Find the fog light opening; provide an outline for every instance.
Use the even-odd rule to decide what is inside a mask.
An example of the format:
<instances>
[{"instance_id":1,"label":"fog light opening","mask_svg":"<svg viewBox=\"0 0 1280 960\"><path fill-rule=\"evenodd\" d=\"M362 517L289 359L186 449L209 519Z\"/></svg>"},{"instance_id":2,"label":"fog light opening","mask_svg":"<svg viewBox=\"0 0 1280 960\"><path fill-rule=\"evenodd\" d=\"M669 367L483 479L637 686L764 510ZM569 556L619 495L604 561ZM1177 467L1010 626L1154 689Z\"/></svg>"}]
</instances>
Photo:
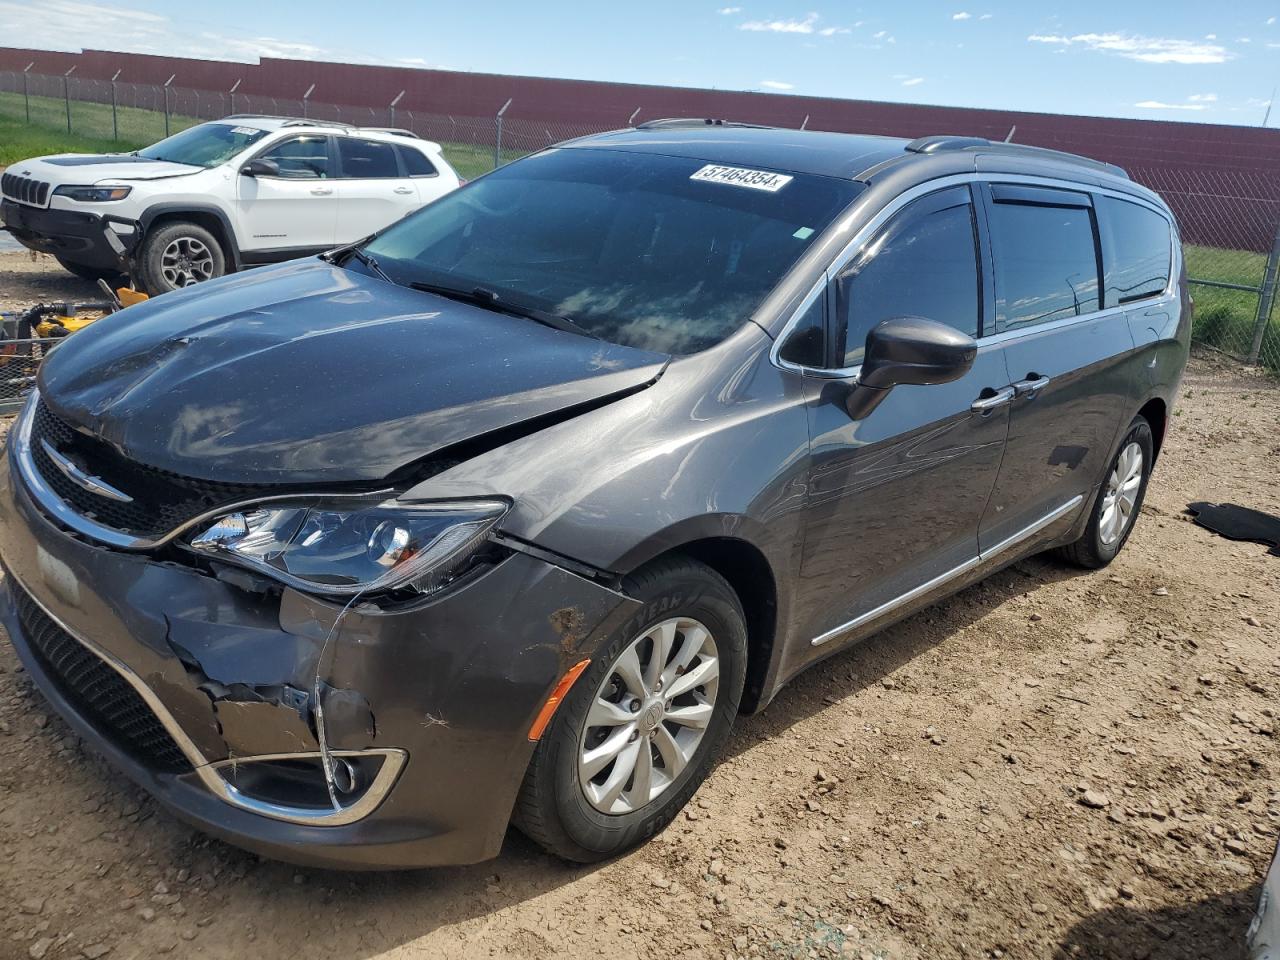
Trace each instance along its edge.
<instances>
[{"instance_id":1,"label":"fog light opening","mask_svg":"<svg viewBox=\"0 0 1280 960\"><path fill-rule=\"evenodd\" d=\"M361 786L359 771L348 761L340 757L332 758L332 769L333 783L336 791L341 794L350 795L357 792Z\"/></svg>"}]
</instances>

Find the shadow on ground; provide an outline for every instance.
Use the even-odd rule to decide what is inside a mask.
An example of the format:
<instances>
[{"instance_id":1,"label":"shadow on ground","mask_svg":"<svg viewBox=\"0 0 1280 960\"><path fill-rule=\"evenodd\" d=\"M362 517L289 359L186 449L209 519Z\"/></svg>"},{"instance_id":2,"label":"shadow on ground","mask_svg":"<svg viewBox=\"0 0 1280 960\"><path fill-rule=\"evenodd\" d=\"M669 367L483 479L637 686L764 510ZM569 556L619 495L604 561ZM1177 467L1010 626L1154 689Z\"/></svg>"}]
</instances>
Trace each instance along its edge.
<instances>
[{"instance_id":1,"label":"shadow on ground","mask_svg":"<svg viewBox=\"0 0 1280 960\"><path fill-rule=\"evenodd\" d=\"M1070 929L1055 953L1055 960L1245 960L1246 952L1244 940L1260 890L1260 883L1253 883L1239 890L1188 902L1180 906L1148 910L1133 906L1119 906L1100 911L1082 920Z\"/></svg>"}]
</instances>

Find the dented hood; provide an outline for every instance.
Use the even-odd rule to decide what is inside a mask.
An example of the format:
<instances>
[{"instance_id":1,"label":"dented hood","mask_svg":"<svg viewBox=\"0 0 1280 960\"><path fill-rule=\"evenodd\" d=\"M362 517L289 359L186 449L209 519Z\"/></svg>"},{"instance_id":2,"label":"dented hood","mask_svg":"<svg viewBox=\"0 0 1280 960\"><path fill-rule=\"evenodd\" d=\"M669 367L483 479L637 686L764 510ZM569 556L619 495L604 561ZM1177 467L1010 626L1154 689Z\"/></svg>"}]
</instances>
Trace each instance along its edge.
<instances>
[{"instance_id":1,"label":"dented hood","mask_svg":"<svg viewBox=\"0 0 1280 960\"><path fill-rule=\"evenodd\" d=\"M189 477L239 484L380 481L398 468L459 443L641 388L661 374L667 356L583 337L384 282L313 259L227 277L165 295L104 318L60 344L41 368L39 388L47 404L74 427L101 438L136 462Z\"/></svg>"}]
</instances>

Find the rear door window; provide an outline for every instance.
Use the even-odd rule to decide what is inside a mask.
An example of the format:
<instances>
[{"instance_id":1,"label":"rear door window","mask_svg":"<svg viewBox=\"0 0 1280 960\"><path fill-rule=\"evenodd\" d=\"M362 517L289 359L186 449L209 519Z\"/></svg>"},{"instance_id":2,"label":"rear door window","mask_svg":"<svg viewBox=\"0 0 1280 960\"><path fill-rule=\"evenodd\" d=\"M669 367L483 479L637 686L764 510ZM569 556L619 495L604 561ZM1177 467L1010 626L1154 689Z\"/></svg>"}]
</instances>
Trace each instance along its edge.
<instances>
[{"instance_id":1,"label":"rear door window","mask_svg":"<svg viewBox=\"0 0 1280 960\"><path fill-rule=\"evenodd\" d=\"M868 332L880 322L894 317L917 316L948 324L972 336L978 336L981 305L974 209L968 187L955 187L917 200L896 215L840 278L838 289L839 312L844 328L841 366L845 368L861 364Z\"/></svg>"},{"instance_id":2,"label":"rear door window","mask_svg":"<svg viewBox=\"0 0 1280 960\"><path fill-rule=\"evenodd\" d=\"M349 179L375 179L396 178L401 176L394 144L351 137L339 137L338 148L343 177Z\"/></svg>"},{"instance_id":3,"label":"rear door window","mask_svg":"<svg viewBox=\"0 0 1280 960\"><path fill-rule=\"evenodd\" d=\"M1171 225L1167 219L1147 206L1107 196L1101 198L1104 229L1105 304L1108 308L1162 295L1168 286L1171 269Z\"/></svg>"},{"instance_id":4,"label":"rear door window","mask_svg":"<svg viewBox=\"0 0 1280 960\"><path fill-rule=\"evenodd\" d=\"M989 219L996 288L996 331L1015 329L1094 312L1100 309L1099 262L1095 219L1089 195L1062 190L992 184Z\"/></svg>"}]
</instances>

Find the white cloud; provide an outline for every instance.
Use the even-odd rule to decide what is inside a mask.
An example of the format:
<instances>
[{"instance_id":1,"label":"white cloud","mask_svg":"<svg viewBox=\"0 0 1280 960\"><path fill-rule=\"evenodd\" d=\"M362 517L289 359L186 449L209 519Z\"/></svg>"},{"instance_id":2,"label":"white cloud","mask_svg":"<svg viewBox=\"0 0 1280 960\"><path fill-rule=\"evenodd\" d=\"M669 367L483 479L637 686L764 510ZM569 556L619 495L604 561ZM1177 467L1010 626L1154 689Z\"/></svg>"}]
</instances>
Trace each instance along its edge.
<instances>
[{"instance_id":1,"label":"white cloud","mask_svg":"<svg viewBox=\"0 0 1280 960\"><path fill-rule=\"evenodd\" d=\"M827 27L821 29L819 32L821 36L828 37L840 34L847 34L851 33L851 29L847 27Z\"/></svg>"},{"instance_id":2,"label":"white cloud","mask_svg":"<svg viewBox=\"0 0 1280 960\"><path fill-rule=\"evenodd\" d=\"M989 13L985 13L979 16L979 20L984 20L982 21L988 20L993 18L993 14Z\"/></svg>"},{"instance_id":3,"label":"white cloud","mask_svg":"<svg viewBox=\"0 0 1280 960\"><path fill-rule=\"evenodd\" d=\"M746 31L759 32L769 32L793 34L811 34L815 32L815 27L819 18L816 13L812 13L802 20L793 19L760 21L749 21L740 25L739 29Z\"/></svg>"},{"instance_id":4,"label":"white cloud","mask_svg":"<svg viewBox=\"0 0 1280 960\"><path fill-rule=\"evenodd\" d=\"M1217 39L1217 35L1212 33L1205 35L1204 39L1212 41Z\"/></svg>"},{"instance_id":5,"label":"white cloud","mask_svg":"<svg viewBox=\"0 0 1280 960\"><path fill-rule=\"evenodd\" d=\"M873 39L889 44L896 43L896 39L886 30L880 30L873 34Z\"/></svg>"},{"instance_id":6,"label":"white cloud","mask_svg":"<svg viewBox=\"0 0 1280 960\"><path fill-rule=\"evenodd\" d=\"M1207 93L1205 94L1196 94L1190 95L1187 99L1191 102L1202 102L1207 103L1216 102L1218 99L1218 95L1211 93Z\"/></svg>"},{"instance_id":7,"label":"white cloud","mask_svg":"<svg viewBox=\"0 0 1280 960\"><path fill-rule=\"evenodd\" d=\"M1237 37L1237 42L1244 44L1252 43L1252 38L1248 37Z\"/></svg>"},{"instance_id":8,"label":"white cloud","mask_svg":"<svg viewBox=\"0 0 1280 960\"><path fill-rule=\"evenodd\" d=\"M410 62L338 47L327 47L299 40L218 32L192 26L189 21L122 6L109 6L75 0L42 0L37 4L15 0L0 0L0 38L22 38L23 44L40 49L75 51L86 48L203 59L223 59L252 62L262 57L306 59L375 64L406 65ZM317 101L323 97L323 82L316 92ZM181 86L184 80L180 74L174 84ZM129 80L127 69L120 79Z\"/></svg>"},{"instance_id":9,"label":"white cloud","mask_svg":"<svg viewBox=\"0 0 1280 960\"><path fill-rule=\"evenodd\" d=\"M916 86L925 82L925 78L917 76L902 81L902 86L907 87Z\"/></svg>"},{"instance_id":10,"label":"white cloud","mask_svg":"<svg viewBox=\"0 0 1280 960\"><path fill-rule=\"evenodd\" d=\"M953 14L950 18L954 21L961 21L971 19L973 15L964 11Z\"/></svg>"},{"instance_id":11,"label":"white cloud","mask_svg":"<svg viewBox=\"0 0 1280 960\"><path fill-rule=\"evenodd\" d=\"M743 8L738 6L728 6L719 8L717 12L721 15L732 15L741 13Z\"/></svg>"},{"instance_id":12,"label":"white cloud","mask_svg":"<svg viewBox=\"0 0 1280 960\"><path fill-rule=\"evenodd\" d=\"M1222 63L1233 58L1226 48L1216 43L1170 38L1156 38L1118 33L1089 33L1069 36L1057 34L1030 34L1027 41L1062 46L1080 46L1093 51L1115 54L1133 60L1152 63L1202 64Z\"/></svg>"},{"instance_id":13,"label":"white cloud","mask_svg":"<svg viewBox=\"0 0 1280 960\"><path fill-rule=\"evenodd\" d=\"M764 80L759 84L763 87L774 90L784 91L793 90L795 86L790 83L773 80Z\"/></svg>"},{"instance_id":14,"label":"white cloud","mask_svg":"<svg viewBox=\"0 0 1280 960\"><path fill-rule=\"evenodd\" d=\"M1146 100L1135 103L1134 106L1139 108L1159 110L1175 110L1202 111L1208 109L1204 104L1183 103L1179 104L1175 104L1152 100Z\"/></svg>"},{"instance_id":15,"label":"white cloud","mask_svg":"<svg viewBox=\"0 0 1280 960\"><path fill-rule=\"evenodd\" d=\"M1276 24L1277 20L1277 16L1270 16L1265 22L1265 26L1271 26Z\"/></svg>"}]
</instances>

